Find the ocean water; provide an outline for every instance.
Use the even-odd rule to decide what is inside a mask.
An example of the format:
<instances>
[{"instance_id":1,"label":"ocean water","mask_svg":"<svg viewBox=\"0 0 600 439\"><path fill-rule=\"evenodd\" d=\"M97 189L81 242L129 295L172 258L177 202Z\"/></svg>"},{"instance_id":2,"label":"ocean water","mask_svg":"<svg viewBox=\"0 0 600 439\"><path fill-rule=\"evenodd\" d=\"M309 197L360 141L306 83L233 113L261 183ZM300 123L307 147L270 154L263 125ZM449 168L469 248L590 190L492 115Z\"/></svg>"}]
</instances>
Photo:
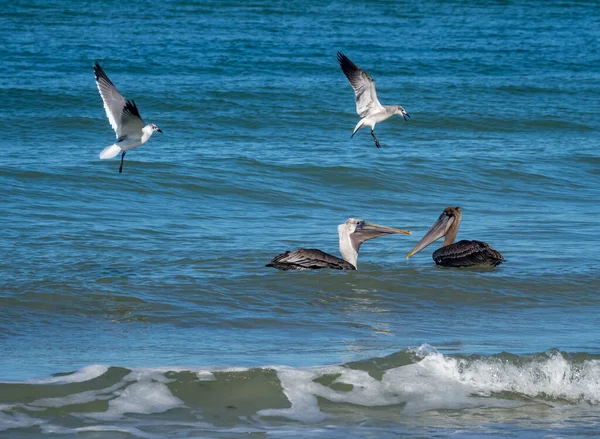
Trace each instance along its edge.
<instances>
[{"instance_id":1,"label":"ocean water","mask_svg":"<svg viewBox=\"0 0 600 439\"><path fill-rule=\"evenodd\" d=\"M600 97L600 23L596 1L370 1L178 1L148 2L30 0L3 4L0 19L0 211L0 437L198 438L587 437L600 431L600 205L599 107ZM263 266L282 251L309 246L338 255L337 225L351 216L413 231L413 236L385 236L362 245L357 272L280 272ZM431 259L435 244L407 261L405 257L446 206L462 206L463 218L458 239L484 239L508 260L493 270L438 268ZM126 156L123 174L118 173L118 159L99 161L98 152L115 141L94 82L93 62L98 60L121 92L136 102L145 121L157 124L163 131ZM408 123L397 116L375 127L382 149L376 149L367 129L349 138L357 121L352 90L336 61L338 49L375 77L381 103L402 105L412 117Z\"/></svg>"}]
</instances>

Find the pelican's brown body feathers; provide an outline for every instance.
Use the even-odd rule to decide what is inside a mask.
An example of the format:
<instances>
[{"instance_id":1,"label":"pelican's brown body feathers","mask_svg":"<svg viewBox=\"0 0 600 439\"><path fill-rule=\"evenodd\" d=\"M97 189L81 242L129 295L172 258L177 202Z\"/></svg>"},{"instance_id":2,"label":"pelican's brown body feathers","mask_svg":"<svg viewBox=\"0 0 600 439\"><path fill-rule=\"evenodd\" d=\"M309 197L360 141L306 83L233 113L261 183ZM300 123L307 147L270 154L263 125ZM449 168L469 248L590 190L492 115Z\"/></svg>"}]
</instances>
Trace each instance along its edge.
<instances>
[{"instance_id":1,"label":"pelican's brown body feathers","mask_svg":"<svg viewBox=\"0 0 600 439\"><path fill-rule=\"evenodd\" d=\"M269 267L273 267L283 271L294 270L304 270L325 269L323 268L342 270L356 270L356 267L350 263L342 259L317 249L304 249L302 248L294 251L288 251L275 257L270 263L265 266Z\"/></svg>"},{"instance_id":2,"label":"pelican's brown body feathers","mask_svg":"<svg viewBox=\"0 0 600 439\"><path fill-rule=\"evenodd\" d=\"M488 266L494 267L506 261L502 255L485 242L474 240L462 240L453 244L446 246L440 248L433 253L433 259L437 265L449 267Z\"/></svg>"},{"instance_id":3,"label":"pelican's brown body feathers","mask_svg":"<svg viewBox=\"0 0 600 439\"><path fill-rule=\"evenodd\" d=\"M454 243L462 217L462 212L460 207L446 207L434 224L407 256L407 259L419 252L441 237L445 237L442 247L437 250L433 253L433 259L437 265L449 267L471 267L475 266L486 267L494 267L506 261L501 254L485 242L474 240L462 240Z\"/></svg>"}]
</instances>

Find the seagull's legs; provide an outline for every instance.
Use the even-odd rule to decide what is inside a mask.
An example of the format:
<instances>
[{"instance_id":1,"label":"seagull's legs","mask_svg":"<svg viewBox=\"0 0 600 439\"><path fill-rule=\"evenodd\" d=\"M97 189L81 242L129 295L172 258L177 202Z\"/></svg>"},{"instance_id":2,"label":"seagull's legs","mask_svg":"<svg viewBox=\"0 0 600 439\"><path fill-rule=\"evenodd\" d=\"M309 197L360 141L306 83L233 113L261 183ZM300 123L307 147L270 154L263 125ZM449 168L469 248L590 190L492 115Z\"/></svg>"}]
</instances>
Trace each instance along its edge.
<instances>
[{"instance_id":1,"label":"seagull's legs","mask_svg":"<svg viewBox=\"0 0 600 439\"><path fill-rule=\"evenodd\" d=\"M122 153L120 166L119 171L119 173L122 173L123 164L124 160L124 157L126 153L126 151L123 151Z\"/></svg>"},{"instance_id":2,"label":"seagull's legs","mask_svg":"<svg viewBox=\"0 0 600 439\"><path fill-rule=\"evenodd\" d=\"M378 140L374 134L373 128L371 131L371 134L374 140L375 144L377 148L380 148L380 144Z\"/></svg>"}]
</instances>

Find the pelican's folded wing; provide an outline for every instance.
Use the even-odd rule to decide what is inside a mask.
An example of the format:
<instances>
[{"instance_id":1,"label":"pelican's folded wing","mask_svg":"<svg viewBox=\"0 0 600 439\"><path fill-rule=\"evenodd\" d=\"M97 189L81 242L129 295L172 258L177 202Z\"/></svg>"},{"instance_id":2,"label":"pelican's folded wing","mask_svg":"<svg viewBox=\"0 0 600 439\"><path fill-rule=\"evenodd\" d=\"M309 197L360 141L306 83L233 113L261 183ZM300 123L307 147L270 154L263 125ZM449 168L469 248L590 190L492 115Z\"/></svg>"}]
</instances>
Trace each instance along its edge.
<instances>
[{"instance_id":1,"label":"pelican's folded wing","mask_svg":"<svg viewBox=\"0 0 600 439\"><path fill-rule=\"evenodd\" d=\"M501 254L485 242L474 240L462 240L450 245L440 248L433 253L433 258L436 264L449 267L488 266L494 267L506 261Z\"/></svg>"},{"instance_id":2,"label":"pelican's folded wing","mask_svg":"<svg viewBox=\"0 0 600 439\"><path fill-rule=\"evenodd\" d=\"M288 251L275 257L267 266L276 268L284 271L291 270L304 270L321 269L325 268L343 270L353 270L357 269L353 265L346 261L317 249L301 249L293 251Z\"/></svg>"}]
</instances>

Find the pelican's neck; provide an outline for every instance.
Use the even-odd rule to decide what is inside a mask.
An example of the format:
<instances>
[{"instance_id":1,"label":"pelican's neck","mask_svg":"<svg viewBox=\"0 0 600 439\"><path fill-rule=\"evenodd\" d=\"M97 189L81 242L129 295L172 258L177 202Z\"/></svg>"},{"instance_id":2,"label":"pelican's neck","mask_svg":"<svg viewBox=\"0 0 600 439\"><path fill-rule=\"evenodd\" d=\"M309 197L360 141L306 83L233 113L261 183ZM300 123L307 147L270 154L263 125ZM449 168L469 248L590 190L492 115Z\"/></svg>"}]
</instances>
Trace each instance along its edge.
<instances>
[{"instance_id":1,"label":"pelican's neck","mask_svg":"<svg viewBox=\"0 0 600 439\"><path fill-rule=\"evenodd\" d=\"M142 133L143 131L141 142L142 140L142 144L148 141L148 140L152 135L154 132L154 128L153 130L152 124L146 124L142 129Z\"/></svg>"},{"instance_id":2,"label":"pelican's neck","mask_svg":"<svg viewBox=\"0 0 600 439\"><path fill-rule=\"evenodd\" d=\"M453 244L456 238L460 223L461 219L461 215L456 215L452 224L449 228L447 233L446 233L444 241L442 247L444 247Z\"/></svg>"},{"instance_id":3,"label":"pelican's neck","mask_svg":"<svg viewBox=\"0 0 600 439\"><path fill-rule=\"evenodd\" d=\"M357 269L358 250L354 246L349 231L344 223L343 225L338 226L339 240L340 251L343 259L351 264Z\"/></svg>"}]
</instances>

